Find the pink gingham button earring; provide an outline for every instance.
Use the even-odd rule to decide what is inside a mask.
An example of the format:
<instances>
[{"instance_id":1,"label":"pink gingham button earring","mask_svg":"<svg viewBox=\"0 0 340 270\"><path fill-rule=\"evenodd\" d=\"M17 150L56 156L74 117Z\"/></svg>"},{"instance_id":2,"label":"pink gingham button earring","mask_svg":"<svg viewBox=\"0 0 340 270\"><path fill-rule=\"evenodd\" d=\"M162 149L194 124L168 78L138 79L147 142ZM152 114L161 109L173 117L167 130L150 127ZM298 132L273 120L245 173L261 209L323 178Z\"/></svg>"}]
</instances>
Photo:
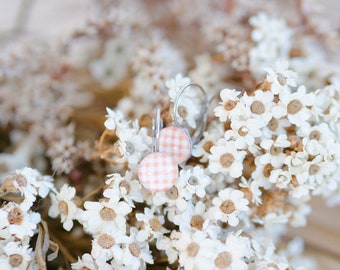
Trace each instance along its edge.
<instances>
[{"instance_id":1,"label":"pink gingham button earring","mask_svg":"<svg viewBox=\"0 0 340 270\"><path fill-rule=\"evenodd\" d=\"M159 139L162 123L160 113L160 109L161 108L157 107L156 112L156 118L153 119L153 152L146 156L140 163L138 169L138 176L141 183L145 188L149 190L154 192L163 191L168 189L176 183L178 175L178 167L176 161L170 156L167 153L159 152Z\"/></svg>"},{"instance_id":2,"label":"pink gingham button earring","mask_svg":"<svg viewBox=\"0 0 340 270\"><path fill-rule=\"evenodd\" d=\"M156 116L153 120L153 124L152 128L153 132L153 151L140 162L138 169L138 176L141 183L148 190L156 192L168 190L170 188L177 182L178 174L178 165L183 164L186 160L190 158L191 154L192 141L195 142L202 134L205 128L206 118L205 118L207 106L206 98L204 90L199 85L191 83L182 88L176 98L174 105L173 117L176 125L167 127L162 129L162 120L159 106L156 110ZM201 109L197 117L200 121L200 125L198 129L195 129L192 140L187 131L183 129L178 116L177 111L180 103L180 99L185 90L193 86L195 86L199 88L203 94L204 100L201 105L200 103Z\"/></svg>"}]
</instances>

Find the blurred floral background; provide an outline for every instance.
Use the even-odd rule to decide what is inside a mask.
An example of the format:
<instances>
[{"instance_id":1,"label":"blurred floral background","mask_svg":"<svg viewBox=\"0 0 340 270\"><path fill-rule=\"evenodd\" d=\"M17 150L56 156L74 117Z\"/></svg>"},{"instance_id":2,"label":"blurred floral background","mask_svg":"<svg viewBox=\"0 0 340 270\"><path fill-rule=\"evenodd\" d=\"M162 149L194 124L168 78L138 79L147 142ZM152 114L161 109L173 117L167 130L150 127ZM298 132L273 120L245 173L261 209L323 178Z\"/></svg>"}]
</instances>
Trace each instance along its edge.
<instances>
[{"instance_id":1,"label":"blurred floral background","mask_svg":"<svg viewBox=\"0 0 340 270\"><path fill-rule=\"evenodd\" d=\"M237 0L189 1L123 0L83 1L0 0L0 13L0 269L331 269L338 269L340 265L340 231L338 226L340 195L340 142L339 138L340 100L340 20L337 15L338 3L330 0L250 1ZM174 125L174 115L191 136L201 125L201 120L208 116L204 132L193 145L190 158L179 166L178 181L171 187L161 192L151 192L139 178L139 163L152 152L152 119L156 106L160 106L162 119L165 127ZM181 90L191 83L198 83L210 99L206 115L201 115L202 99L192 86L184 92L176 112L175 102Z\"/></svg>"}]
</instances>

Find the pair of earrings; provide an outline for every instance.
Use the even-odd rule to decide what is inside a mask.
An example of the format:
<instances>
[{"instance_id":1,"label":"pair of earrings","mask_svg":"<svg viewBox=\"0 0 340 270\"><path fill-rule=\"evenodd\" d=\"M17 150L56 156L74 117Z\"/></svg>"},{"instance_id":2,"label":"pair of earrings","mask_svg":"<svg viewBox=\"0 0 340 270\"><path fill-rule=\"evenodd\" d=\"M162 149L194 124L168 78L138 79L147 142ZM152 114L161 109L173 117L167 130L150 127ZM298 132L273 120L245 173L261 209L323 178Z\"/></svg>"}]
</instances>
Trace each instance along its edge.
<instances>
[{"instance_id":1,"label":"pair of earrings","mask_svg":"<svg viewBox=\"0 0 340 270\"><path fill-rule=\"evenodd\" d=\"M178 176L178 165L183 164L186 160L190 158L192 145L202 134L205 128L207 104L205 93L201 86L191 83L181 89L176 98L174 105L173 116L175 125L173 126L166 127L162 129L162 122L160 109L158 106L156 110L156 115L154 119L152 128L153 132L153 147L152 152L141 161L138 168L138 177L143 186L147 189L155 192L164 191L172 187L176 183ZM199 88L203 94L204 100L201 107L200 114L200 124L194 133L192 140L187 131L180 127L178 116L179 101L185 89L192 86L195 86Z\"/></svg>"}]
</instances>

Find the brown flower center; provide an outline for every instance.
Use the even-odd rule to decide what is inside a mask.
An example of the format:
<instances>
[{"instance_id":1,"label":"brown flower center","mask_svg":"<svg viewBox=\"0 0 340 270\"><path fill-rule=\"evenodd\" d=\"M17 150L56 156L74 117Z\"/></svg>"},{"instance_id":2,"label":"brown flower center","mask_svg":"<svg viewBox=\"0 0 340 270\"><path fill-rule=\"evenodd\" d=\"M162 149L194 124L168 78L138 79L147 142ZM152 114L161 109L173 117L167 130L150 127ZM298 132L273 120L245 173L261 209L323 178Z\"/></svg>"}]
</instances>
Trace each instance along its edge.
<instances>
[{"instance_id":1,"label":"brown flower center","mask_svg":"<svg viewBox=\"0 0 340 270\"><path fill-rule=\"evenodd\" d=\"M7 217L10 224L14 224L19 225L23 222L24 216L23 212L22 211L19 207L14 207L14 208L10 210Z\"/></svg>"},{"instance_id":2,"label":"brown flower center","mask_svg":"<svg viewBox=\"0 0 340 270\"><path fill-rule=\"evenodd\" d=\"M137 243L133 242L134 243L129 244L129 249L132 255L136 257L138 257L140 255L141 251L140 247Z\"/></svg>"},{"instance_id":3,"label":"brown flower center","mask_svg":"<svg viewBox=\"0 0 340 270\"><path fill-rule=\"evenodd\" d=\"M178 114L181 118L185 119L188 115L188 112L186 108L184 108L186 107L181 105L179 106L178 107Z\"/></svg>"},{"instance_id":4,"label":"brown flower center","mask_svg":"<svg viewBox=\"0 0 340 270\"><path fill-rule=\"evenodd\" d=\"M202 216L200 215L196 215L192 216L192 217L190 221L190 225L194 228L199 229L197 230L202 230L204 222L204 220Z\"/></svg>"},{"instance_id":5,"label":"brown flower center","mask_svg":"<svg viewBox=\"0 0 340 270\"><path fill-rule=\"evenodd\" d=\"M89 268L84 266L79 270L92 270Z\"/></svg>"},{"instance_id":6,"label":"brown flower center","mask_svg":"<svg viewBox=\"0 0 340 270\"><path fill-rule=\"evenodd\" d=\"M21 265L23 261L23 257L21 255L17 254L12 254L11 256L10 254L9 262L12 267L17 267Z\"/></svg>"},{"instance_id":7,"label":"brown flower center","mask_svg":"<svg viewBox=\"0 0 340 270\"><path fill-rule=\"evenodd\" d=\"M294 99L296 100L292 100L288 105L287 108L287 112L290 114L295 114L299 112L302 108L303 107L302 103L298 100Z\"/></svg>"},{"instance_id":8,"label":"brown flower center","mask_svg":"<svg viewBox=\"0 0 340 270\"><path fill-rule=\"evenodd\" d=\"M276 131L279 126L279 123L277 119L276 118L272 118L267 125L267 128L268 126L269 130L274 131Z\"/></svg>"},{"instance_id":9,"label":"brown flower center","mask_svg":"<svg viewBox=\"0 0 340 270\"><path fill-rule=\"evenodd\" d=\"M237 102L232 100L228 100L224 105L224 109L228 111L229 111L233 110L236 106Z\"/></svg>"},{"instance_id":10,"label":"brown flower center","mask_svg":"<svg viewBox=\"0 0 340 270\"><path fill-rule=\"evenodd\" d=\"M189 257L195 257L197 254L199 250L199 244L195 243L197 242L193 242L189 244L186 249L187 252Z\"/></svg>"},{"instance_id":11,"label":"brown flower center","mask_svg":"<svg viewBox=\"0 0 340 270\"><path fill-rule=\"evenodd\" d=\"M313 139L318 141L321 137L321 133L319 131L315 130L311 132L309 136L310 139Z\"/></svg>"},{"instance_id":12,"label":"brown flower center","mask_svg":"<svg viewBox=\"0 0 340 270\"><path fill-rule=\"evenodd\" d=\"M191 185L195 186L199 184L199 181L197 177L193 176L192 176L188 179L188 183Z\"/></svg>"},{"instance_id":13,"label":"brown flower center","mask_svg":"<svg viewBox=\"0 0 340 270\"><path fill-rule=\"evenodd\" d=\"M108 249L112 247L115 243L114 238L111 236L105 233L106 234L102 234L98 237L97 241L100 246L105 249Z\"/></svg>"},{"instance_id":14,"label":"brown flower center","mask_svg":"<svg viewBox=\"0 0 340 270\"><path fill-rule=\"evenodd\" d=\"M223 252L219 253L214 262L215 262L215 265L220 269L226 268L227 267L231 265L232 261L232 257L230 253L225 251L226 252Z\"/></svg>"},{"instance_id":15,"label":"brown flower center","mask_svg":"<svg viewBox=\"0 0 340 270\"><path fill-rule=\"evenodd\" d=\"M273 166L270 164L266 164L264 167L263 171L263 175L267 178L270 177L271 173L272 169L273 171Z\"/></svg>"},{"instance_id":16,"label":"brown flower center","mask_svg":"<svg viewBox=\"0 0 340 270\"><path fill-rule=\"evenodd\" d=\"M15 181L17 182L20 187L26 187L27 185L27 179L21 174L19 174L15 176Z\"/></svg>"},{"instance_id":17,"label":"brown flower center","mask_svg":"<svg viewBox=\"0 0 340 270\"><path fill-rule=\"evenodd\" d=\"M293 187L297 187L299 184L295 175L292 175L292 177L290 183L291 183Z\"/></svg>"},{"instance_id":18,"label":"brown flower center","mask_svg":"<svg viewBox=\"0 0 340 270\"><path fill-rule=\"evenodd\" d=\"M247 135L249 130L248 129L248 128L244 126L242 127L238 130L238 134L241 136L246 136Z\"/></svg>"},{"instance_id":19,"label":"brown flower center","mask_svg":"<svg viewBox=\"0 0 340 270\"><path fill-rule=\"evenodd\" d=\"M125 188L125 189L128 195L131 189L129 183L125 180L124 180L120 182L119 187L121 188Z\"/></svg>"},{"instance_id":20,"label":"brown flower center","mask_svg":"<svg viewBox=\"0 0 340 270\"><path fill-rule=\"evenodd\" d=\"M314 164L310 166L308 171L310 175L314 175L318 173L320 169L318 165Z\"/></svg>"},{"instance_id":21,"label":"brown flower center","mask_svg":"<svg viewBox=\"0 0 340 270\"><path fill-rule=\"evenodd\" d=\"M202 146L205 152L210 153L210 151L211 147L215 144L214 143L210 141L206 141L203 145L204 146Z\"/></svg>"},{"instance_id":22,"label":"brown flower center","mask_svg":"<svg viewBox=\"0 0 340 270\"><path fill-rule=\"evenodd\" d=\"M288 139L291 144L290 146L294 151L299 152L303 151L303 146L301 138L295 135L290 135Z\"/></svg>"},{"instance_id":23,"label":"brown flower center","mask_svg":"<svg viewBox=\"0 0 340 270\"><path fill-rule=\"evenodd\" d=\"M160 221L156 218L151 218L153 219L150 219L149 223L152 230L156 232L161 230L162 226Z\"/></svg>"},{"instance_id":24,"label":"brown flower center","mask_svg":"<svg viewBox=\"0 0 340 270\"><path fill-rule=\"evenodd\" d=\"M100 217L105 221L111 221L115 219L116 217L116 213L111 208L105 207L100 211Z\"/></svg>"},{"instance_id":25,"label":"brown flower center","mask_svg":"<svg viewBox=\"0 0 340 270\"><path fill-rule=\"evenodd\" d=\"M9 174L8 176L7 174L3 181L2 186L3 189L9 192L15 192L13 193L19 192L19 191L16 184L15 186L14 183L15 182L17 183L19 187L26 187L27 185L27 181L25 177L23 175L19 174Z\"/></svg>"},{"instance_id":26,"label":"brown flower center","mask_svg":"<svg viewBox=\"0 0 340 270\"><path fill-rule=\"evenodd\" d=\"M274 156L279 155L281 152L282 154L282 149L283 148L279 147L273 145L270 149L270 154Z\"/></svg>"},{"instance_id":27,"label":"brown flower center","mask_svg":"<svg viewBox=\"0 0 340 270\"><path fill-rule=\"evenodd\" d=\"M172 186L169 190L167 190L165 194L170 200L174 200L178 198L178 190L176 186Z\"/></svg>"},{"instance_id":28,"label":"brown flower center","mask_svg":"<svg viewBox=\"0 0 340 270\"><path fill-rule=\"evenodd\" d=\"M67 216L68 214L68 204L64 201L62 200L58 202L58 208L61 214Z\"/></svg>"},{"instance_id":29,"label":"brown flower center","mask_svg":"<svg viewBox=\"0 0 340 270\"><path fill-rule=\"evenodd\" d=\"M265 111L265 107L263 103L260 101L256 100L251 104L250 108L251 112L255 114L263 114Z\"/></svg>"},{"instance_id":30,"label":"brown flower center","mask_svg":"<svg viewBox=\"0 0 340 270\"><path fill-rule=\"evenodd\" d=\"M225 200L225 202L224 200L220 206L220 209L223 213L228 214L229 214L233 213L236 209L235 205L234 204L231 200Z\"/></svg>"},{"instance_id":31,"label":"brown flower center","mask_svg":"<svg viewBox=\"0 0 340 270\"><path fill-rule=\"evenodd\" d=\"M231 166L235 159L233 155L229 153L226 153L221 156L219 161L222 166L222 167L227 168Z\"/></svg>"}]
</instances>

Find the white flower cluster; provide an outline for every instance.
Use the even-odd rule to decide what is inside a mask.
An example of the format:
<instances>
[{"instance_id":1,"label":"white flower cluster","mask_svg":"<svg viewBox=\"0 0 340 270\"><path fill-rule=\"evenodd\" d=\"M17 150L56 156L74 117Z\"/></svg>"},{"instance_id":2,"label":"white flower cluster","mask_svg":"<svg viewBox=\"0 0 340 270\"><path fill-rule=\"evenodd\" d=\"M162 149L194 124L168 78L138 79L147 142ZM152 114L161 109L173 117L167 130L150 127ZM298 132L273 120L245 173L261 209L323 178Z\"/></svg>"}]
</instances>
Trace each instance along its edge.
<instances>
[{"instance_id":1,"label":"white flower cluster","mask_svg":"<svg viewBox=\"0 0 340 270\"><path fill-rule=\"evenodd\" d=\"M0 208L0 269L25 269L38 266L34 252L31 246L32 237L38 233L38 225L41 221L41 216L38 212L31 209L34 203L41 198L45 198L51 190L55 190L53 182L51 177L42 175L36 170L29 168L24 168L13 173L6 175L2 182L0 194L0 199L5 201Z\"/></svg>"}]
</instances>

